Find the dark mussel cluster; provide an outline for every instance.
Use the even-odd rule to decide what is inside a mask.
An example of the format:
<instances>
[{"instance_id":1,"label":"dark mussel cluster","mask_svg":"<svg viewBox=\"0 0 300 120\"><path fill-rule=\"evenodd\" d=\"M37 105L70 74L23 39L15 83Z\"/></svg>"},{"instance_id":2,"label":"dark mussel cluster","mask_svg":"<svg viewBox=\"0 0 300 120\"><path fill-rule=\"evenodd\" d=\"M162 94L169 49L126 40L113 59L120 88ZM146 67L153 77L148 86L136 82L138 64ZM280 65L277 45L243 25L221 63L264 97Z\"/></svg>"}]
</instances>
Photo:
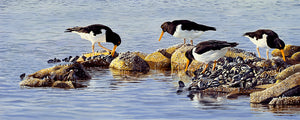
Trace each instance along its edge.
<instances>
[{"instance_id":1,"label":"dark mussel cluster","mask_svg":"<svg viewBox=\"0 0 300 120\"><path fill-rule=\"evenodd\" d=\"M251 88L257 85L276 83L275 75L271 75L265 72L267 71L271 71L277 72L287 67L287 64L281 59L264 60L259 58L251 59L247 59L245 60L241 57L232 58L230 57L224 57L219 59L216 66L214 71L212 71L212 64L211 62L209 66L204 73L202 73L203 69L202 67L194 72L195 76L190 84L188 88L188 90L194 91L195 90L202 90L206 89L210 87L217 87L221 85L224 85L228 87ZM258 67L258 63L263 64L267 64L265 65L259 65Z\"/></svg>"},{"instance_id":2,"label":"dark mussel cluster","mask_svg":"<svg viewBox=\"0 0 300 120\"><path fill-rule=\"evenodd\" d=\"M72 63L76 62L79 58L81 58L85 61L88 61L94 59L102 59L109 63L115 58L110 55L98 55L96 56L88 57L88 58L84 56L76 56L74 57L70 56L65 58L61 60L56 58L52 59L50 59L46 62L51 63L58 63L62 61L67 62L74 62Z\"/></svg>"}]
</instances>

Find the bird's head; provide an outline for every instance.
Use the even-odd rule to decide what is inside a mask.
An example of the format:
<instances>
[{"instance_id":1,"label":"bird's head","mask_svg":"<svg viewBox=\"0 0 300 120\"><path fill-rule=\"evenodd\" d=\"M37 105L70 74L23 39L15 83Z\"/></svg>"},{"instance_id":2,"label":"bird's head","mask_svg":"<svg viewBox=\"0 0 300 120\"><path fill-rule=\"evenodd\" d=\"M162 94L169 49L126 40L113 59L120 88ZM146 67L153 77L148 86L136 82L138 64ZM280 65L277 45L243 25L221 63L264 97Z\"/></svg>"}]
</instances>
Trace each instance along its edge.
<instances>
[{"instance_id":1,"label":"bird's head","mask_svg":"<svg viewBox=\"0 0 300 120\"><path fill-rule=\"evenodd\" d=\"M189 49L191 50L186 51L185 56L187 59L186 68L185 66L185 70L186 72L188 68L192 61L193 61L194 57L192 53L192 50L194 49Z\"/></svg>"},{"instance_id":2,"label":"bird's head","mask_svg":"<svg viewBox=\"0 0 300 120\"><path fill-rule=\"evenodd\" d=\"M169 22L164 22L161 26L162 32L160 36L159 41L160 41L164 33L164 32L168 31L169 27L168 27L171 23L172 25L172 23L168 21Z\"/></svg>"},{"instance_id":3,"label":"bird's head","mask_svg":"<svg viewBox=\"0 0 300 120\"><path fill-rule=\"evenodd\" d=\"M275 44L275 48L278 48L280 50L284 61L286 61L285 56L283 49L285 48L285 44L284 41L278 38L275 38L274 41Z\"/></svg>"},{"instance_id":4,"label":"bird's head","mask_svg":"<svg viewBox=\"0 0 300 120\"><path fill-rule=\"evenodd\" d=\"M110 36L110 38L108 42L112 42L114 45L114 47L111 53L112 56L114 56L115 51L118 45L119 46L121 44L121 40L120 36L116 33L114 32L112 32L108 34L112 34Z\"/></svg>"}]
</instances>

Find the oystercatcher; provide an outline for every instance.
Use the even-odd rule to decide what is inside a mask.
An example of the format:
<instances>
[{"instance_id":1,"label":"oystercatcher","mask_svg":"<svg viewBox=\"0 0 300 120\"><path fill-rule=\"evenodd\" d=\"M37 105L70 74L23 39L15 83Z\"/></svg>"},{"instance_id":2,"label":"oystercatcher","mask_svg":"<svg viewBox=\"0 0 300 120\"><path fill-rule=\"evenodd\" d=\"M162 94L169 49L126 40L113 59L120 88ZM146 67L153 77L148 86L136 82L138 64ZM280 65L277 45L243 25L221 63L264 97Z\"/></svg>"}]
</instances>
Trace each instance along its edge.
<instances>
[{"instance_id":1,"label":"oystercatcher","mask_svg":"<svg viewBox=\"0 0 300 120\"><path fill-rule=\"evenodd\" d=\"M256 47L259 57L261 58L260 52L259 51L259 47L264 48L266 48L266 51L267 59L269 59L269 49L272 48L279 49L281 51L283 58L284 62L285 60L286 62L285 57L283 50L285 46L285 44L283 40L279 39L278 35L274 31L267 29L260 29L254 32L248 32L243 35L244 36L250 39L257 47Z\"/></svg>"},{"instance_id":2,"label":"oystercatcher","mask_svg":"<svg viewBox=\"0 0 300 120\"><path fill-rule=\"evenodd\" d=\"M203 73L204 73L208 66L208 64L210 61L214 61L213 71L215 69L216 61L217 60L225 55L229 47L234 47L238 45L238 43L234 42L230 43L226 41L210 40L207 41L204 41L199 43L193 48L189 50L185 53L186 59L187 57L187 62L185 70L186 72L188 67L194 59L200 62L203 62L207 64L202 72Z\"/></svg>"},{"instance_id":3,"label":"oystercatcher","mask_svg":"<svg viewBox=\"0 0 300 120\"><path fill-rule=\"evenodd\" d=\"M199 24L196 23L188 20L175 20L171 22L170 21L166 22L165 22L161 25L162 31L161 35L160 36L159 41L160 41L165 31L166 32L167 32L175 37L179 38L184 39L184 43L185 45L186 39L191 40L191 44L193 45L193 39L200 37L200 35L206 31L211 30L215 31L217 30L213 27L208 26Z\"/></svg>"},{"instance_id":4,"label":"oystercatcher","mask_svg":"<svg viewBox=\"0 0 300 120\"><path fill-rule=\"evenodd\" d=\"M119 35L111 30L110 28L104 25L100 24L95 24L84 27L75 27L66 29L65 33L66 32L71 32L76 33L80 35L82 39L84 39L88 40L92 42L92 51L94 54L94 47L95 43L98 43L99 46L109 52L111 52L111 55L114 56L115 51L118 45L119 46L121 43L121 39ZM114 46L113 50L110 50L104 47L100 44L102 42L110 42L114 44Z\"/></svg>"}]
</instances>

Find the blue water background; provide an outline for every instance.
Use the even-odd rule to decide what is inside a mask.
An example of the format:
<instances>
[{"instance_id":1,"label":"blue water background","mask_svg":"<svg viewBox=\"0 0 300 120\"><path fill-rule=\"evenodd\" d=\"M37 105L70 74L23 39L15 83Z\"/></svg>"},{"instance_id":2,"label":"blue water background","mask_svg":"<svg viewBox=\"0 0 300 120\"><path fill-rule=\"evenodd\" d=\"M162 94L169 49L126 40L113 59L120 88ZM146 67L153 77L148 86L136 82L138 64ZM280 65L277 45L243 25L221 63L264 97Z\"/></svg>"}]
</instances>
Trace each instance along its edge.
<instances>
[{"instance_id":1,"label":"blue water background","mask_svg":"<svg viewBox=\"0 0 300 120\"><path fill-rule=\"evenodd\" d=\"M239 43L239 48L252 52L256 52L256 46L243 36L243 33L263 28L275 30L286 44L300 45L300 0L294 0L165 0L74 0L0 0L0 6L0 119L87 119L299 119L299 106L285 107L279 110L264 106L255 107L249 103L249 97L243 96L238 99L226 99L224 95L200 97L196 100L191 100L187 97L187 93L176 94L177 80L188 79L167 71L152 70L147 74L125 74L115 73L109 69L101 68L91 71L93 79L88 82L88 88L70 90L51 88L24 88L19 86L20 79L19 75L23 73L30 74L42 69L54 66L54 64L48 64L47 60L55 57L60 59L66 57L80 55L87 52L91 52L91 42L81 39L78 35L64 32L67 27L84 26L98 23L107 25L122 37L122 44L117 48L117 52L136 51L148 53L177 44L184 42L166 33L159 43L158 40L161 30L160 26L163 22L178 19L187 19L203 24L216 27L217 31L208 31L199 38L194 40L195 43L209 39L223 40ZM109 43L102 44L110 49L114 46ZM266 57L265 50L261 50L262 57Z\"/></svg>"}]
</instances>

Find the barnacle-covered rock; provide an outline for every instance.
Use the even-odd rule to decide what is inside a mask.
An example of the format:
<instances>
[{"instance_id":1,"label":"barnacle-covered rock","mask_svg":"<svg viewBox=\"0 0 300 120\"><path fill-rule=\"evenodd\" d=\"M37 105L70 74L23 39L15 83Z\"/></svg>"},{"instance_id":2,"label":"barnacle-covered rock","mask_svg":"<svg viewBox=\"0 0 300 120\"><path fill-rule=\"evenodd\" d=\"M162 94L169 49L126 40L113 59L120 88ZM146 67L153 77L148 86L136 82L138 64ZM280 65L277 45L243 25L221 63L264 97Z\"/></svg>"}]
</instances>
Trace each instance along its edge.
<instances>
[{"instance_id":1,"label":"barnacle-covered rock","mask_svg":"<svg viewBox=\"0 0 300 120\"><path fill-rule=\"evenodd\" d=\"M300 85L300 72L296 73L287 78L283 81L279 83L278 83L271 87L264 90L265 91L255 92L250 94L250 102L253 103L268 103L274 98L284 96L290 96L299 95Z\"/></svg>"},{"instance_id":2,"label":"barnacle-covered rock","mask_svg":"<svg viewBox=\"0 0 300 120\"><path fill-rule=\"evenodd\" d=\"M288 77L298 72L300 72L300 64L295 64L297 65L293 65L285 69L281 72L274 78L276 78L278 82L282 81Z\"/></svg>"}]
</instances>

